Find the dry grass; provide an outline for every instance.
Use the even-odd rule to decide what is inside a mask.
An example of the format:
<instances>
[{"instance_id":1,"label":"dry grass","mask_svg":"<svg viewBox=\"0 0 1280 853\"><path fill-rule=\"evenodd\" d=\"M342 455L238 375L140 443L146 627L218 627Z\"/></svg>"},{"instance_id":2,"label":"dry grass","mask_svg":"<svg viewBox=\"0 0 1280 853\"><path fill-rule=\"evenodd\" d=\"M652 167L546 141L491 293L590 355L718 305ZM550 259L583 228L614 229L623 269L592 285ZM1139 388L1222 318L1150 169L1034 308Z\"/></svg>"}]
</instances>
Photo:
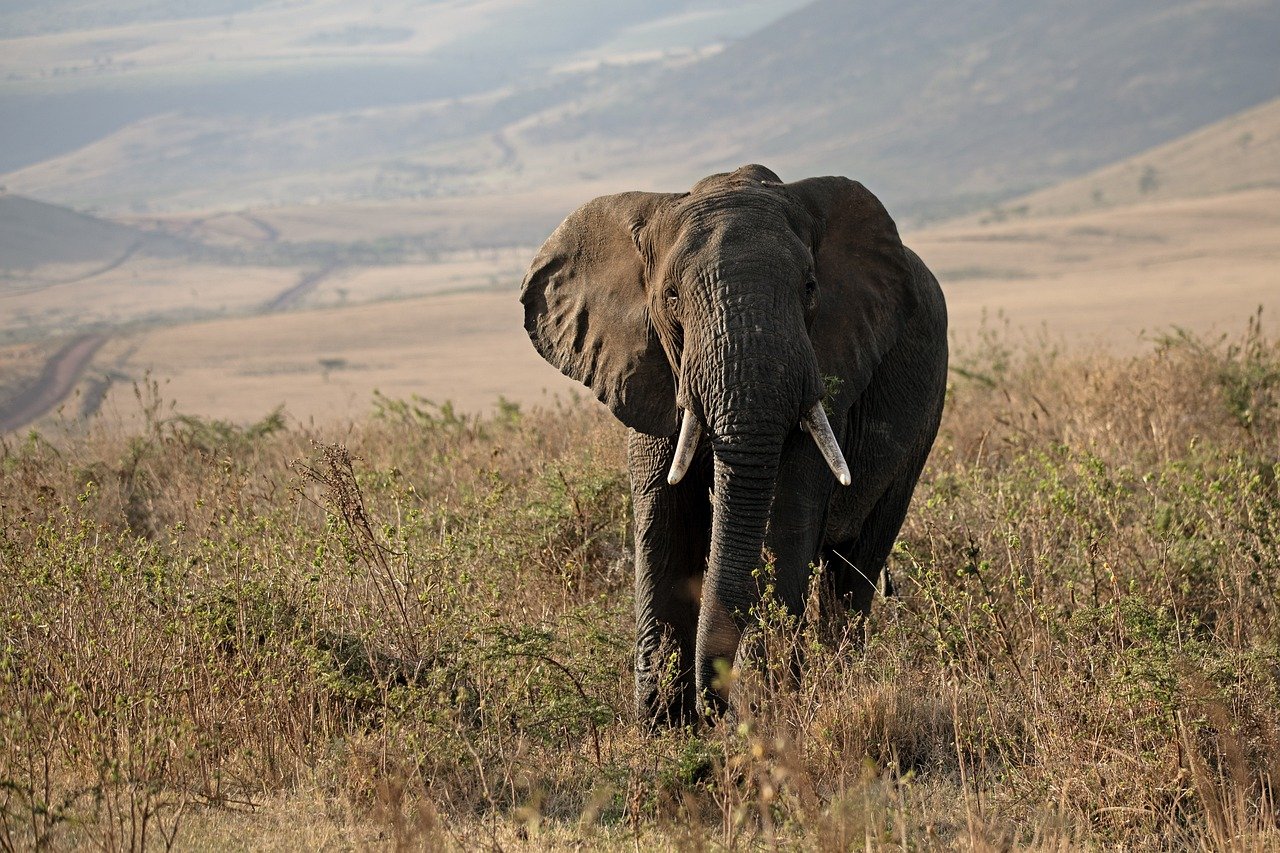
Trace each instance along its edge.
<instances>
[{"instance_id":1,"label":"dry grass","mask_svg":"<svg viewBox=\"0 0 1280 853\"><path fill-rule=\"evenodd\" d=\"M516 224L567 210L608 186L599 186L563 188L543 198L528 194L381 204L348 204L149 220L146 227L225 243L219 251L267 252L283 266L228 265L137 256L115 269L85 280L0 297L0 338L31 340L118 325L111 341L97 354L80 394L97 400L107 373L118 380L106 396L106 410L126 416L134 411L129 382L149 371L168 382L165 393L187 412L244 423L281 404L300 421L344 419L363 412L371 387L395 396L450 400L467 412L488 411L499 394L527 405L578 386L541 361L523 334L515 290L532 248L423 253L435 239L485 245L484 228L512 231ZM1280 189L1270 187L1203 198L1157 201L1072 215L941 226L907 234L907 241L935 269L947 293L952 328L968 335L996 307L1017 326L1045 325L1076 342L1097 342L1134 350L1138 332L1180 323L1200 333L1232 327L1241 315L1264 303L1271 332L1277 329L1280 257ZM262 306L320 270L325 273L285 311L260 315ZM17 388L29 374L17 375L0 359L0 387ZM19 283L26 289L54 276L43 267ZM403 239L415 248L402 258ZM530 245L546 234L535 228Z\"/></svg>"},{"instance_id":2,"label":"dry grass","mask_svg":"<svg viewBox=\"0 0 1280 853\"><path fill-rule=\"evenodd\" d=\"M59 342L55 340L36 343L26 343L0 347L0 400L9 400L38 379L47 360L55 351Z\"/></svg>"},{"instance_id":3,"label":"dry grass","mask_svg":"<svg viewBox=\"0 0 1280 853\"><path fill-rule=\"evenodd\" d=\"M367 411L370 388L401 398L417 394L439 402L450 400L466 412L490 411L500 395L527 404L549 399L546 390L556 393L588 392L540 359L522 328L521 305L513 292L482 292L274 315L223 320L145 331L114 339L97 358L127 375L140 376L147 370L164 379L166 397L176 400L180 410L244 423L281 404L300 421L360 418ZM136 408L128 382L114 384L104 407L112 416L135 421Z\"/></svg>"},{"instance_id":4,"label":"dry grass","mask_svg":"<svg viewBox=\"0 0 1280 853\"><path fill-rule=\"evenodd\" d=\"M35 435L0 449L0 805L0 847L437 849L514 847L1032 849L1273 849L1279 842L1272 781L1280 754L1280 650L1276 569L1280 561L1280 350L1256 325L1239 341L1168 335L1135 357L1070 353L983 333L961 351L942 433L892 562L899 597L877 603L865 644L835 621L798 625L767 603L761 608L762 663L731 674L748 710L735 723L646 737L632 718L628 493L620 428L592 410L503 411L484 421L422 404L380 398L376 415L344 432L287 428L274 416L248 428L169 414L152 385L138 389L143 428L129 436L102 429L51 443ZM788 673L795 654L806 660L799 683Z\"/></svg>"},{"instance_id":5,"label":"dry grass","mask_svg":"<svg viewBox=\"0 0 1280 853\"><path fill-rule=\"evenodd\" d=\"M1138 331L1150 331L1177 324L1202 332L1234 328L1241 315L1265 303L1273 331L1279 315L1275 294L1280 291L1276 271L1280 266L1280 189L1271 188L1198 199L1161 201L1065 216L1013 220L985 225L951 224L907 235L907 241L936 272L946 291L952 327L970 333L978 328L983 313L997 307L1017 325L1032 327L1041 323L1078 341L1101 340L1112 346L1133 345Z\"/></svg>"},{"instance_id":6,"label":"dry grass","mask_svg":"<svg viewBox=\"0 0 1280 853\"><path fill-rule=\"evenodd\" d=\"M0 340L20 340L74 333L86 329L105 329L161 323L189 323L191 319L253 313L273 297L295 284L299 276L311 270L285 267L229 267L195 262L185 259L137 257L108 272L81 279L71 276L61 277L53 267L42 267L39 278L33 276L0 297Z\"/></svg>"}]
</instances>

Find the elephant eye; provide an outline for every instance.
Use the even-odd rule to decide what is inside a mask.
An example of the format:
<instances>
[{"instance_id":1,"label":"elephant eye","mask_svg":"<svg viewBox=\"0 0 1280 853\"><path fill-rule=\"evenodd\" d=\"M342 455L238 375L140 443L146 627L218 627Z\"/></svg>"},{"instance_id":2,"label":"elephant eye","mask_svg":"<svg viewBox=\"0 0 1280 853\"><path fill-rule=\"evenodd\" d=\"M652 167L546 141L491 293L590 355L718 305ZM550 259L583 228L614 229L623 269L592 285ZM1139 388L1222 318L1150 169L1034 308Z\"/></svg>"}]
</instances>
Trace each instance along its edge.
<instances>
[{"instance_id":1,"label":"elephant eye","mask_svg":"<svg viewBox=\"0 0 1280 853\"><path fill-rule=\"evenodd\" d=\"M816 291L817 285L817 279L811 271L807 276L805 282L805 290L806 294L811 295Z\"/></svg>"},{"instance_id":2,"label":"elephant eye","mask_svg":"<svg viewBox=\"0 0 1280 853\"><path fill-rule=\"evenodd\" d=\"M673 307L678 303L679 299L677 291L673 288L670 287L665 290L664 295L668 307Z\"/></svg>"}]
</instances>

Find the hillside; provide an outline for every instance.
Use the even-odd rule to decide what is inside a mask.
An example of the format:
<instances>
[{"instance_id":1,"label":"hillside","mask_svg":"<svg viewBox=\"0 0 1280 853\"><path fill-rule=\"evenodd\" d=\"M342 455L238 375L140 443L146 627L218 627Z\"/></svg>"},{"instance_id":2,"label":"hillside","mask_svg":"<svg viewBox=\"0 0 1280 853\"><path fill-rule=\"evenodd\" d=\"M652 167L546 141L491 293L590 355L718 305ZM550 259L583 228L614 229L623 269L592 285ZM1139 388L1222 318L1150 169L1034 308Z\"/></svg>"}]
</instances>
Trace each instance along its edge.
<instances>
[{"instance_id":1,"label":"hillside","mask_svg":"<svg viewBox=\"0 0 1280 853\"><path fill-rule=\"evenodd\" d=\"M528 403L576 388L538 359L521 332L511 295L533 250L565 213L595 195L626 188L682 190L697 159L661 142L682 120L653 119L654 145L629 146L601 134L559 137L594 111L606 114L630 66L586 72L596 90L595 106L552 107L560 90L546 89L543 107L524 119L510 120L529 106L517 93L298 119L293 125L245 119L254 132L241 139L237 123L183 115L160 116L78 153L26 171L59 170L77 186L108 188L120 180L201 209L176 214L137 214L109 222L14 196L0 197L6 257L32 262L8 273L0 300L0 342L12 346L9 388L37 362L24 345L90 333L107 336L81 381L84 396L120 413L132 406L131 382L148 372L163 377L183 410L242 422L284 402L295 417L342 418L366 408L373 388L486 410L501 396ZM1268 328L1278 319L1275 270L1280 267L1279 100L1272 100L1063 185L970 218L926 228L877 184L877 172L848 168L883 195L914 246L944 282L956 335L973 336L997 314L1018 328L1046 327L1052 335L1127 349L1138 344L1138 335L1178 325L1210 332L1262 306ZM1223 37L1252 16L1265 22L1269 11L1246 2L1184 9L1165 18L1128 6L1107 50L1137 49L1132 27L1154 27L1187 50L1177 74L1141 52L1127 63L1083 52L1074 88L1097 88L1107 74L1146 74L1148 94L1179 83L1202 96L1248 61L1195 53L1193 41ZM940 39L917 51L918 77L895 85L920 85L922 109L977 109L965 86L942 86L930 62L946 39L992 27L983 59L973 60L969 90L1015 56L1031 83L1009 84L1009 103L988 98L982 110L1011 111L1045 69L1057 67L1042 11L998 20L943 16L914 36ZM829 5L815 3L770 28L778 46L809 38L816 58L832 55L840 16ZM736 69L746 92L754 83L741 54L761 33L671 74L698 76L712 92L719 76ZM225 209L248 186L282 197L323 184L348 199ZM334 165L367 134L390 130L379 143L384 154L435 139L429 153L404 154L394 169L377 158ZM1045 126L1099 113L1101 100L1081 94L1076 100L1046 102ZM1059 41L1107 19L1101 8L1086 5L1049 27ZM707 107L704 136L690 135L690 151L745 106ZM885 16L867 39L907 38ZM186 184L184 156L199 160L206 184ZM908 59L896 55L847 60L855 70ZM257 173L254 157L307 170ZM1160 101L1170 123L1194 112L1190 99L1178 109ZM959 164L921 156L919 174ZM952 129L956 140L976 131L985 114ZM385 199L359 198L369 174ZM737 144L727 132L714 155L729 158ZM788 178L799 177L782 155L770 164ZM761 118L780 133L783 106ZM1048 44L1042 65L1032 62L1036 38ZM1009 167L994 149L986 155L992 170ZM759 103L781 103L781 93L759 90ZM673 154L667 162L644 165L655 150ZM942 133L934 118L911 126ZM187 154L163 156L175 138ZM438 194L413 194L423 180ZM898 25L920 11L908 5ZM612 160L631 166L598 170ZM1124 107L1127 88L1111 99Z\"/></svg>"},{"instance_id":2,"label":"hillside","mask_svg":"<svg viewBox=\"0 0 1280 853\"><path fill-rule=\"evenodd\" d=\"M531 90L528 109L539 107L538 90L574 82L581 74L562 74L557 69L681 61L766 24L805 0L623 0L606 4L577 0L548 4L514 0L392 0L371 5L357 0L126 0L122 3L79 0L34 3L23 0L0 7L0 172L13 172L69 153L123 131L139 149L119 167L140 163L169 168L180 161L190 186L210 187L241 176L224 161L249 158L261 142L254 131L294 125L292 155L328 150L330 167L383 157L400 132L394 108ZM126 174L106 192L59 184L56 173L10 177L9 184L49 201L106 204L120 211L143 199L151 203L171 191L171 182L131 184ZM306 133L306 119L337 114L368 127L353 143L351 127L331 138L324 127ZM148 131L159 117L176 114L189 120L150 151ZM233 140L219 147L216 139L191 146L181 131L194 125ZM315 155L278 165L297 178L315 168ZM233 206L300 199L242 192ZM260 174L278 166L266 152L250 169ZM412 135L399 143L408 150L424 143ZM384 124L368 113L391 108ZM490 122L481 132L494 133L502 124Z\"/></svg>"},{"instance_id":3,"label":"hillside","mask_svg":"<svg viewBox=\"0 0 1280 853\"><path fill-rule=\"evenodd\" d=\"M265 41L257 47L293 71L259 83L253 99L240 89L174 88L147 96L166 107L6 176L12 188L47 199L99 205L114 211L220 210L349 200L433 198L519 192L609 180L629 186L685 185L710 171L760 160L787 174L842 173L861 177L903 218L939 219L1079 175L1276 97L1280 88L1274 45L1280 42L1280 6L1268 0L1140 0L1120 5L1103 0L937 4L926 0L818 0L766 26L788 4L752 4L721 51L707 23L695 39L689 28L724 5L672 4L644 14L633 7L610 29L590 13L579 28L566 33L566 10L503 15L491 5L453 41L435 43L417 28L402 42L340 46L338 53L369 73L339 80L313 68L315 46ZM195 49L143 48L131 61L181 62L191 75L216 71L190 59ZM667 53L646 49L679 20L686 35ZM405 26L407 7L389 6L378 13L379 26ZM262 11L264 26L281 27L290 19L273 6ZM512 34L518 24L522 32L556 34L551 43ZM483 72L459 80L459 70L478 67Z\"/></svg>"},{"instance_id":4,"label":"hillside","mask_svg":"<svg viewBox=\"0 0 1280 853\"><path fill-rule=\"evenodd\" d=\"M535 247L563 214L587 198L618 188L600 180L555 189L448 199L283 207L242 212L131 219L130 233L169 235L203 248L204 257L135 255L106 271L54 287L33 287L49 268L13 279L26 290L0 299L0 341L17 343L115 328L83 380L82 394L120 415L135 409L131 382L151 372L183 411L245 422L282 403L297 418L341 419L367 409L374 387L394 396L451 400L463 411L487 411L500 396L526 404L581 390L538 358L521 330L514 290ZM1017 329L1045 328L1055 339L1125 350L1141 345L1140 336L1179 326L1206 332L1228 328L1262 304L1268 329L1280 321L1275 272L1280 266L1280 187L1262 187L1199 197L1158 199L1149 194L1136 203L1063 215L982 217L905 231L906 239L936 271L947 294L953 332L962 341L1006 320ZM1221 165L1217 146L1208 143L1190 148L1206 159L1199 191L1246 182ZM1232 121L1204 136L1238 145ZM1253 124L1260 151L1269 150L1261 124ZM1263 175L1274 161L1249 159ZM1158 149L1136 159L1163 163ZM108 376L120 380L102 394Z\"/></svg>"},{"instance_id":5,"label":"hillside","mask_svg":"<svg viewBox=\"0 0 1280 853\"><path fill-rule=\"evenodd\" d=\"M1275 45L1280 43L1280 5L1264 0L1205 4L1191 0L980 2L933 3L926 0L820 0L701 62L672 71L651 85L524 131L524 147L548 147L548 161L602 148L611 167L638 171L674 163L690 176L755 159L787 174L840 173L858 176L900 212L940 215L991 197L1054 183L1167 140L1280 95L1280 63L1275 62Z\"/></svg>"},{"instance_id":6,"label":"hillside","mask_svg":"<svg viewBox=\"0 0 1280 853\"><path fill-rule=\"evenodd\" d=\"M5 279L20 272L50 264L82 264L105 263L119 258L144 239L145 235L130 227L18 195L0 191L0 290Z\"/></svg>"},{"instance_id":7,"label":"hillside","mask_svg":"<svg viewBox=\"0 0 1280 853\"><path fill-rule=\"evenodd\" d=\"M1276 99L1081 177L1001 204L1003 215L1050 216L1143 202L1202 197L1254 188L1280 186L1280 99Z\"/></svg>"},{"instance_id":8,"label":"hillside","mask_svg":"<svg viewBox=\"0 0 1280 853\"><path fill-rule=\"evenodd\" d=\"M586 392L537 356L521 326L515 290L531 250L478 258L467 267L443 259L437 264L390 266L334 275L300 305L325 308L135 330L104 346L98 361L120 375L138 378L147 371L166 380L165 393L182 410L245 423L282 403L297 418L340 419L367 410L374 387L397 398L419 395L439 403L449 399L465 412L489 411L500 396L526 404L548 401L550 395ZM1119 352L1145 345L1141 337L1176 325L1207 333L1235 328L1261 304L1267 329L1280 327L1275 270L1280 269L1280 190L1272 188L1201 200L1154 203L1053 219L944 227L908 232L905 237L937 274L947 295L951 329L958 340L969 341L1005 321L1023 332L1041 329L1072 346L1102 345ZM118 383L107 397L108 411L123 415L136 408L130 384ZM339 287L354 304L362 295L398 294L397 300L345 305L334 296Z\"/></svg>"},{"instance_id":9,"label":"hillside","mask_svg":"<svg viewBox=\"0 0 1280 853\"><path fill-rule=\"evenodd\" d=\"M271 0L183 0L176 2L159 0L113 0L109 4L90 0L7 0L4 14L0 16L0 37L24 36L129 25L150 22L233 15L264 5Z\"/></svg>"}]
</instances>

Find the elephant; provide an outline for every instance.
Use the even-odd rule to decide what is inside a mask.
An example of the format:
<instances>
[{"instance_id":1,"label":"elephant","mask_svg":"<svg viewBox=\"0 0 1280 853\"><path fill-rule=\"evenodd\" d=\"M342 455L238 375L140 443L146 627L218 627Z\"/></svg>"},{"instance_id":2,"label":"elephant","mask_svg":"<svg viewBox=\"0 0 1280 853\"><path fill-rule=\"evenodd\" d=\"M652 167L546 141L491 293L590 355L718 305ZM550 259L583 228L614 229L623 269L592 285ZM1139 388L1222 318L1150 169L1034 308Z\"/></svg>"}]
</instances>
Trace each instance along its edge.
<instances>
[{"instance_id":1,"label":"elephant","mask_svg":"<svg viewBox=\"0 0 1280 853\"><path fill-rule=\"evenodd\" d=\"M704 178L684 193L628 192L595 198L566 217L532 259L521 289L525 328L541 357L590 389L626 427L634 522L637 715L652 726L684 724L731 709L716 667L734 662L760 600L759 569L771 558L775 594L791 613L802 614L815 564L825 563L824 581L846 608L866 616L939 426L947 382L947 308L938 281L916 254L905 247L887 210L862 184L843 177L817 177L786 183L766 167L754 164Z\"/></svg>"}]
</instances>

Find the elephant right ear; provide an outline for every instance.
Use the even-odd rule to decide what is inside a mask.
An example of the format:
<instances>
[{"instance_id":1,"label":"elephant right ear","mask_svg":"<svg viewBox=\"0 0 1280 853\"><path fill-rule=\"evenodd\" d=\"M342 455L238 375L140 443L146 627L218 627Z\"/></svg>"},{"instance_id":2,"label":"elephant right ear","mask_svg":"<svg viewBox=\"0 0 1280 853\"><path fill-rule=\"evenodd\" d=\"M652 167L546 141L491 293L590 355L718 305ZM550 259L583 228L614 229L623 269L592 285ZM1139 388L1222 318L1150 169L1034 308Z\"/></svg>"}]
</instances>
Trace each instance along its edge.
<instances>
[{"instance_id":1,"label":"elephant right ear","mask_svg":"<svg viewBox=\"0 0 1280 853\"><path fill-rule=\"evenodd\" d=\"M678 427L674 376L649 318L644 262L634 237L639 229L678 194L631 192L596 198L567 217L541 247L525 277L520 297L525 311L524 326L538 352L553 366L589 387L625 425L654 436L672 436Z\"/></svg>"}]
</instances>

